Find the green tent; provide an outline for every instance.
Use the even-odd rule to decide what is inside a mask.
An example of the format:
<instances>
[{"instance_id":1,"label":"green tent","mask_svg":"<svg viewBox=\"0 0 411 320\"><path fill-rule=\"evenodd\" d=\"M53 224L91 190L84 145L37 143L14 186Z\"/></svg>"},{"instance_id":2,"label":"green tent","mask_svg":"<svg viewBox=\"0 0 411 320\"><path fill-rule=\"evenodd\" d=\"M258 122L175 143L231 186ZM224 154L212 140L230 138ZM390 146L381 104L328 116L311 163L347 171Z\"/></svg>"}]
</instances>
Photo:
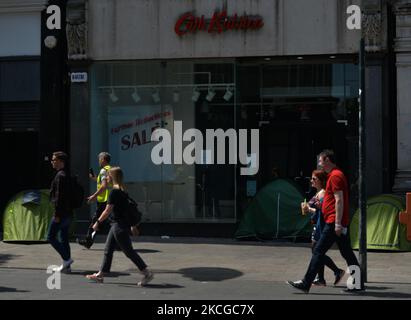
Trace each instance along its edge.
<instances>
[{"instance_id":1,"label":"green tent","mask_svg":"<svg viewBox=\"0 0 411 320\"><path fill-rule=\"evenodd\" d=\"M5 209L3 215L3 241L24 241L28 242L37 241L47 241L47 233L49 224L54 212L53 211L53 207L49 200L49 190L27 190L19 193L10 200Z\"/></svg>"},{"instance_id":2,"label":"green tent","mask_svg":"<svg viewBox=\"0 0 411 320\"><path fill-rule=\"evenodd\" d=\"M406 236L406 226L399 223L399 212L405 210L405 203L403 199L394 195L378 195L367 200L367 249L398 251L411 251L411 242L408 242ZM352 219L350 227L350 234L352 247L355 249L359 249L359 212L358 208Z\"/></svg>"},{"instance_id":3,"label":"green tent","mask_svg":"<svg viewBox=\"0 0 411 320\"><path fill-rule=\"evenodd\" d=\"M312 227L309 218L301 215L300 203L304 200L303 194L294 182L284 179L277 179L262 188L248 206L237 230L235 236L238 239L244 238L275 239L291 237L310 237Z\"/></svg>"}]
</instances>

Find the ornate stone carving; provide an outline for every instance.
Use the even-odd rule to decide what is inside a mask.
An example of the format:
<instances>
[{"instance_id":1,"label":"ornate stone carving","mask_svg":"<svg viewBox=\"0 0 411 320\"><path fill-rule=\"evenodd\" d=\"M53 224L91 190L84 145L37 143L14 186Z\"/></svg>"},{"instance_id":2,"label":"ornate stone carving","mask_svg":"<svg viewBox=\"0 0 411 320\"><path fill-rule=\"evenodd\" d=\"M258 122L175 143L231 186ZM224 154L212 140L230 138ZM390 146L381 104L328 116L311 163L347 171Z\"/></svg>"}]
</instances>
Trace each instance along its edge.
<instances>
[{"instance_id":1,"label":"ornate stone carving","mask_svg":"<svg viewBox=\"0 0 411 320\"><path fill-rule=\"evenodd\" d=\"M87 0L70 0L67 2L66 25L66 30L68 50L68 58L71 60L82 60L87 59L88 42L87 39L88 35L87 20Z\"/></svg>"},{"instance_id":2,"label":"ornate stone carving","mask_svg":"<svg viewBox=\"0 0 411 320\"><path fill-rule=\"evenodd\" d=\"M362 30L365 41L365 47L366 51L371 52L376 52L381 50L382 42L382 16L380 12L374 13L366 13L362 15Z\"/></svg>"}]
</instances>

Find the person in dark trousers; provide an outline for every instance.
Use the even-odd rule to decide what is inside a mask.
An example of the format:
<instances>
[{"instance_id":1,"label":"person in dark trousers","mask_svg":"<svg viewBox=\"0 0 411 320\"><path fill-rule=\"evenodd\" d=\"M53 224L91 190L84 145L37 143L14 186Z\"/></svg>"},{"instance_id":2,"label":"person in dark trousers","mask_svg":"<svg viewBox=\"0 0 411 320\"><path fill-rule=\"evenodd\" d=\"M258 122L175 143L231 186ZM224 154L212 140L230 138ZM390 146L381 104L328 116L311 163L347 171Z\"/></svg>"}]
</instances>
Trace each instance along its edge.
<instances>
[{"instance_id":1,"label":"person in dark trousers","mask_svg":"<svg viewBox=\"0 0 411 320\"><path fill-rule=\"evenodd\" d=\"M317 190L316 194L307 204L302 204L305 214L310 214L311 223L313 224L312 241L312 252L314 252L314 249L321 236L321 232L324 227L324 220L322 214L321 207L323 202L325 191L326 184L327 180L327 173L322 170L315 170L312 172L311 183L313 188ZM329 256L325 255L324 260L325 265L333 271L335 276L334 286L338 284L341 280L345 273L345 271L341 269L340 270ZM313 285L320 286L326 286L326 281L324 275L324 265L322 265L319 270L317 275L314 281L313 280Z\"/></svg>"},{"instance_id":2,"label":"person in dark trousers","mask_svg":"<svg viewBox=\"0 0 411 320\"><path fill-rule=\"evenodd\" d=\"M320 269L325 263L324 258L327 252L336 241L341 254L346 261L348 266L355 266L359 267L358 261L352 249L347 231L349 223L349 208L348 185L347 179L341 170L337 167L334 152L331 150L326 150L320 153L318 165L328 173L328 178L322 205L322 212L325 224L320 237L314 249L312 257L306 273L303 279L297 282L287 281L287 284L303 292L308 293L314 280ZM355 291L359 289L346 289L349 291Z\"/></svg>"},{"instance_id":3,"label":"person in dark trousers","mask_svg":"<svg viewBox=\"0 0 411 320\"><path fill-rule=\"evenodd\" d=\"M99 226L104 221L111 215L112 224L106 241L103 261L100 270L96 273L85 276L90 280L98 282L103 282L105 274L110 272L114 252L116 248L120 248L123 252L139 269L143 276L140 282L137 283L138 286L144 286L153 279L153 274L139 255L134 251L130 237L130 227L132 235L138 233L137 226L130 226L129 221L127 216L128 196L123 180L123 173L120 167L114 167L109 170L109 180L113 185L113 189L109 196L106 208L93 226L93 230L98 230Z\"/></svg>"},{"instance_id":4,"label":"person in dark trousers","mask_svg":"<svg viewBox=\"0 0 411 320\"><path fill-rule=\"evenodd\" d=\"M70 204L70 176L68 170L68 157L66 153L59 151L53 153L51 162L53 167L57 172L51 184L50 195L50 200L54 207L54 214L49 226L47 238L49 242L60 255L63 260L63 262L61 266L55 269L55 271L69 273L71 270L71 264L73 263L73 259L71 259L71 252L69 242L69 229L72 219L72 213L73 211ZM60 240L57 239L59 235Z\"/></svg>"},{"instance_id":5,"label":"person in dark trousers","mask_svg":"<svg viewBox=\"0 0 411 320\"><path fill-rule=\"evenodd\" d=\"M107 182L108 172L112 166L110 166L111 156L108 152L101 152L98 156L100 171L97 177L90 173L89 178L97 183L97 191L93 194L87 198L89 204L97 200L97 204L95 213L91 220L85 239L79 239L78 243L88 249L93 245L96 233L93 229L93 226L100 216L105 209L110 191L110 184ZM103 226L100 226L100 230L101 230Z\"/></svg>"}]
</instances>

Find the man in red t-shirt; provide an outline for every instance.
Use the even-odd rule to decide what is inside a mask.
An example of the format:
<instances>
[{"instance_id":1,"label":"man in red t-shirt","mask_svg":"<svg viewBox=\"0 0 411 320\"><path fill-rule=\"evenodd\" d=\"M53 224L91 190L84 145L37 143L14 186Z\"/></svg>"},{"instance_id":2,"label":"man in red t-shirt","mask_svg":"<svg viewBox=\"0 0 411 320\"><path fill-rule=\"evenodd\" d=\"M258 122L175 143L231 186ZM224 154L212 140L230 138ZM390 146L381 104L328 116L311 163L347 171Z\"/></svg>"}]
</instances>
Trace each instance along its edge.
<instances>
[{"instance_id":1,"label":"man in red t-shirt","mask_svg":"<svg viewBox=\"0 0 411 320\"><path fill-rule=\"evenodd\" d=\"M341 235L342 228L347 228L349 223L349 207L348 184L347 180L342 171L335 166L331 166L330 171L327 172L328 176L322 208L323 216L325 223L335 223L337 235ZM327 166L327 161L328 160L319 160ZM332 163L328 161L329 165Z\"/></svg>"},{"instance_id":2,"label":"man in red t-shirt","mask_svg":"<svg viewBox=\"0 0 411 320\"><path fill-rule=\"evenodd\" d=\"M336 242L342 255L346 261L348 266L359 266L358 261L351 247L350 241L347 233L349 221L349 207L348 184L346 177L341 170L337 167L334 152L331 150L325 150L319 154L319 161L318 165L324 169L328 174L328 178L322 208L323 216L325 223L321 236L314 249L312 258L306 274L303 280L295 282L289 281L286 283L308 294L312 283L319 269L324 263L324 257L326 253L332 246ZM342 273L335 285L340 281L344 273ZM351 289L350 292L359 289Z\"/></svg>"}]
</instances>

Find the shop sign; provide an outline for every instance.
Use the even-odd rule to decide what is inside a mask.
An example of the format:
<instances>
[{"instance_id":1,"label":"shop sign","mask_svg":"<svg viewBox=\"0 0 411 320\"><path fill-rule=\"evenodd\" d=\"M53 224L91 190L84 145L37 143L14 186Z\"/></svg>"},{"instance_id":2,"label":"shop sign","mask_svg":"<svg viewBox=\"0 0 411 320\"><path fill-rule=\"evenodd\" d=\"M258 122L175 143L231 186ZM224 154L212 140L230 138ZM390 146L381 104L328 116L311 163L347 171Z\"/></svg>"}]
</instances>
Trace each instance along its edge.
<instances>
[{"instance_id":1,"label":"shop sign","mask_svg":"<svg viewBox=\"0 0 411 320\"><path fill-rule=\"evenodd\" d=\"M226 11L215 12L211 19L206 19L203 14L201 17L195 16L192 12L188 12L182 15L177 21L175 25L175 33L180 36L190 33L202 32L215 33L220 34L229 31L255 31L260 29L264 26L263 17L256 15L249 15L245 14L241 16L234 14L229 17Z\"/></svg>"}]
</instances>

